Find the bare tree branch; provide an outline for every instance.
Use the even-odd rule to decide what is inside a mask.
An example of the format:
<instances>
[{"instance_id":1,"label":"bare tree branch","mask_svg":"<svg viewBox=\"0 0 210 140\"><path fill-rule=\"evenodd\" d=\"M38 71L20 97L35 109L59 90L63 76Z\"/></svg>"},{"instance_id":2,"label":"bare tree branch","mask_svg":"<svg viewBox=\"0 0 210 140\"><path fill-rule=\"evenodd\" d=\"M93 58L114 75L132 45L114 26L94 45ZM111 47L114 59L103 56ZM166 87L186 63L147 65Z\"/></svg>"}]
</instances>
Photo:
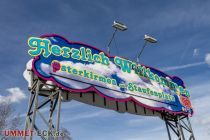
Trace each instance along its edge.
<instances>
[{"instance_id":1,"label":"bare tree branch","mask_svg":"<svg viewBox=\"0 0 210 140\"><path fill-rule=\"evenodd\" d=\"M22 124L22 123L21 119L19 115L17 115L14 117L13 118L13 113L15 110L13 109L11 104L9 103L1 103L0 106L0 130L10 129L11 130L17 130ZM0 139L7 140L18 140L21 138L19 137L9 137L5 136L2 138Z\"/></svg>"},{"instance_id":2,"label":"bare tree branch","mask_svg":"<svg viewBox=\"0 0 210 140\"><path fill-rule=\"evenodd\" d=\"M70 135L70 131L69 133L68 129L64 128L61 128L61 132L64 134L66 134L58 139L61 140L72 140L71 136Z\"/></svg>"},{"instance_id":3,"label":"bare tree branch","mask_svg":"<svg viewBox=\"0 0 210 140\"><path fill-rule=\"evenodd\" d=\"M8 124L7 125L10 115L11 117L11 115L13 111L12 106L11 108L11 104L7 103L1 103L0 106L0 130L2 130L6 128Z\"/></svg>"}]
</instances>

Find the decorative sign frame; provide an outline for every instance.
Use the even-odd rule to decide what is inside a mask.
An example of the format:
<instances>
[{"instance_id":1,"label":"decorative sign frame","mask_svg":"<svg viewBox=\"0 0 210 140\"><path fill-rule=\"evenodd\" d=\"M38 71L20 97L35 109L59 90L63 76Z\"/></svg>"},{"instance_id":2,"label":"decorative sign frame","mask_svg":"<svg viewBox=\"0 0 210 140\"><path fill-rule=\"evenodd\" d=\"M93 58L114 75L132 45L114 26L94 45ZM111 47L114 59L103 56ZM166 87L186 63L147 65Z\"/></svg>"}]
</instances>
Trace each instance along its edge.
<instances>
[{"instance_id":1,"label":"decorative sign frame","mask_svg":"<svg viewBox=\"0 0 210 140\"><path fill-rule=\"evenodd\" d=\"M28 40L28 45L31 49L27 52L31 55L35 57L32 63L32 67L35 74L42 79L52 81L58 86L64 89L72 92L76 94L81 92L85 93L91 91L95 92L101 96L111 100L122 102L132 101L137 103L138 105L143 106L152 110L163 110L171 114L182 114L191 116L193 112L190 101L190 96L189 92L185 87L183 81L179 78L175 76L170 76L161 71L151 67L142 65L117 56L111 56L96 48L82 43L75 42L71 42L59 35L51 34L53 35L44 35L40 37L30 37Z\"/></svg>"}]
</instances>

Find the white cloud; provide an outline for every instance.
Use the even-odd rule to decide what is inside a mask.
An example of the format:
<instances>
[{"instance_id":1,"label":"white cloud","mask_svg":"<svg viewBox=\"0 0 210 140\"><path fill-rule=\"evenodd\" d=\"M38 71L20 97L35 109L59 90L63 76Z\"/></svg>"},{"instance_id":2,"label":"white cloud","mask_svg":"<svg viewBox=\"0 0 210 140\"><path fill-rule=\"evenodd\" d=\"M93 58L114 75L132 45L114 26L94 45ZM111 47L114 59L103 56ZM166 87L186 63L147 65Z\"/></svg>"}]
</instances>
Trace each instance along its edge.
<instances>
[{"instance_id":1,"label":"white cloud","mask_svg":"<svg viewBox=\"0 0 210 140\"><path fill-rule=\"evenodd\" d=\"M205 57L205 61L207 65L208 64L210 67L210 53L207 53Z\"/></svg>"},{"instance_id":2,"label":"white cloud","mask_svg":"<svg viewBox=\"0 0 210 140\"><path fill-rule=\"evenodd\" d=\"M150 122L155 120L157 118L151 117L147 117L149 116L143 117L145 116L142 117L138 119L132 119L127 121L128 125L131 126L138 126L143 124L146 123Z\"/></svg>"},{"instance_id":3,"label":"white cloud","mask_svg":"<svg viewBox=\"0 0 210 140\"><path fill-rule=\"evenodd\" d=\"M199 54L199 49L195 48L193 51L193 56L198 56Z\"/></svg>"},{"instance_id":4,"label":"white cloud","mask_svg":"<svg viewBox=\"0 0 210 140\"><path fill-rule=\"evenodd\" d=\"M73 116L73 117L65 119L66 120L62 121L62 123L66 123L68 122L80 120L84 119L88 119L92 118L103 117L101 116L106 117L108 117L113 115L113 113L112 113L108 110L103 110L99 111L91 112L87 111L89 112L80 113L76 115Z\"/></svg>"},{"instance_id":5,"label":"white cloud","mask_svg":"<svg viewBox=\"0 0 210 140\"><path fill-rule=\"evenodd\" d=\"M19 102L24 99L26 98L26 96L22 90L18 87L13 87L15 88L9 88L5 90L8 91L9 95L5 96L0 95L0 104L3 103L14 103Z\"/></svg>"},{"instance_id":6,"label":"white cloud","mask_svg":"<svg viewBox=\"0 0 210 140\"><path fill-rule=\"evenodd\" d=\"M205 64L207 62L202 62L204 61L200 62L193 63L182 65L176 66L172 66L161 68L162 71L169 71L182 69L189 68L201 65ZM209 66L210 64L210 54L208 60L209 62Z\"/></svg>"},{"instance_id":7,"label":"white cloud","mask_svg":"<svg viewBox=\"0 0 210 140\"><path fill-rule=\"evenodd\" d=\"M191 94L193 99L196 98L197 100L197 97L201 97L207 95L205 94L210 92L210 89L207 87L210 87L210 82L199 82L201 83L191 86L188 87L188 88ZM196 75L195 77L197 77ZM193 78L192 80L194 80Z\"/></svg>"},{"instance_id":8,"label":"white cloud","mask_svg":"<svg viewBox=\"0 0 210 140\"><path fill-rule=\"evenodd\" d=\"M210 106L209 100L210 102L210 96L209 94L205 94L209 92L208 90L210 85L209 82L206 82L199 85L195 85L190 87L189 90L191 91L191 95L198 96L191 101L193 106L194 112L194 114L192 118L191 119L192 125L194 132L196 132L200 136L205 138L210 136L209 132L210 120L210 114L209 110ZM198 126L200 127L195 127Z\"/></svg>"},{"instance_id":9,"label":"white cloud","mask_svg":"<svg viewBox=\"0 0 210 140\"><path fill-rule=\"evenodd\" d=\"M28 87L31 87L31 82L30 81L31 79L30 72L29 72L32 68L32 60L34 59L31 59L27 62L25 71L23 72L23 76L28 83Z\"/></svg>"},{"instance_id":10,"label":"white cloud","mask_svg":"<svg viewBox=\"0 0 210 140\"><path fill-rule=\"evenodd\" d=\"M194 109L194 115L191 119L192 124L194 131L198 133L204 137L209 137L210 135L209 131L210 129L210 114L208 109L210 108L210 102L209 104L210 96L203 96L205 97L198 98L192 101ZM198 126L200 127L195 127Z\"/></svg>"}]
</instances>

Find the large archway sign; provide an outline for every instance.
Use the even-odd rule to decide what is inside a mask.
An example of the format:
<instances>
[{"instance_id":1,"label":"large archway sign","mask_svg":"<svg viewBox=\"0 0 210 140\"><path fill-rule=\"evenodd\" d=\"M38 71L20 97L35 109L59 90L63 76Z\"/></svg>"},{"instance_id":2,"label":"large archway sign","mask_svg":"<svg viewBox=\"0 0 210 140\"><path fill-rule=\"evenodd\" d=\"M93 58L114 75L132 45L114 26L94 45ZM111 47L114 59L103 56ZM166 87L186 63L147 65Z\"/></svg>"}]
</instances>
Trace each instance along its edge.
<instances>
[{"instance_id":1,"label":"large archway sign","mask_svg":"<svg viewBox=\"0 0 210 140\"><path fill-rule=\"evenodd\" d=\"M190 101L190 93L185 87L183 81L179 78L175 76L170 76L161 71L151 67L143 65L137 63L121 57L108 55L104 52L94 47L81 43L69 41L63 37L58 35L53 34L51 35L44 35L40 37L29 37L28 42L29 54L35 57L27 63L27 67L23 74L28 83L28 88L31 93L29 99L25 125L25 130L40 132L40 124L36 122L36 114L38 114L47 126L48 132L52 132L52 134L58 134L59 132L61 106L61 102L69 101L73 99L81 102L103 108L110 109L120 112L126 112L139 115L158 116L165 121L169 140L173 139L171 133L172 131L178 139L182 140L186 139L184 133L189 132L189 139L194 140L195 139L191 125L189 120L189 116L192 116L193 112ZM39 109L49 106L48 118L46 117L39 111ZM42 139L49 139L50 135L44 136L40 135ZM24 139L32 139L33 135L28 136L30 137L25 136ZM59 135L55 135L55 139L58 139ZM55 119L53 116L57 112Z\"/></svg>"},{"instance_id":2,"label":"large archway sign","mask_svg":"<svg viewBox=\"0 0 210 140\"><path fill-rule=\"evenodd\" d=\"M58 35L44 35L40 37L30 37L28 40L29 54L34 57L32 64L33 72L42 79L47 81L51 81L64 90L69 91L75 94L82 93L86 94L92 92L96 93L102 99L104 98L110 101L115 101L118 103L125 103L132 102L141 107L156 111L164 111L174 115L178 114L189 115L193 115L193 110L189 99L190 95L183 82L180 78L174 76L170 76L161 71L151 67L138 64L137 63L118 56L110 56L104 52L92 46L81 43L68 41L67 39ZM83 102L88 102L88 100L83 100Z\"/></svg>"}]
</instances>

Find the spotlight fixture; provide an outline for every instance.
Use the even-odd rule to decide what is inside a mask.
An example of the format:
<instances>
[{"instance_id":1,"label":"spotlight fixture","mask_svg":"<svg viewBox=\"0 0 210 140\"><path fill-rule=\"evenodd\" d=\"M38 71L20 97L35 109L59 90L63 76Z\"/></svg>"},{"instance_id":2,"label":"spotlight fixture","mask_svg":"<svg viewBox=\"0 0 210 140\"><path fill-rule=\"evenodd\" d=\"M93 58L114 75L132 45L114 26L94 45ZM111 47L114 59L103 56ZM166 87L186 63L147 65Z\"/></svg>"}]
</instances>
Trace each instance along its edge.
<instances>
[{"instance_id":1,"label":"spotlight fixture","mask_svg":"<svg viewBox=\"0 0 210 140\"><path fill-rule=\"evenodd\" d=\"M157 43L157 39L154 38L145 34L144 36L144 40L145 40L151 43Z\"/></svg>"},{"instance_id":2,"label":"spotlight fixture","mask_svg":"<svg viewBox=\"0 0 210 140\"><path fill-rule=\"evenodd\" d=\"M124 24L117 21L114 21L112 27L116 28L115 29L113 33L112 37L109 42L107 47L108 53L109 55L110 53L110 46L112 42L113 38L114 40L115 35L118 30L123 31L127 30L127 26Z\"/></svg>"},{"instance_id":3,"label":"spotlight fixture","mask_svg":"<svg viewBox=\"0 0 210 140\"><path fill-rule=\"evenodd\" d=\"M119 30L123 31L127 30L127 26L124 24L117 21L114 21L113 25L111 26Z\"/></svg>"},{"instance_id":4,"label":"spotlight fixture","mask_svg":"<svg viewBox=\"0 0 210 140\"><path fill-rule=\"evenodd\" d=\"M137 62L139 62L139 59L144 50L145 46L146 48L147 42L152 43L157 43L157 39L154 38L145 34L144 37L145 42L141 50L137 56Z\"/></svg>"}]
</instances>

